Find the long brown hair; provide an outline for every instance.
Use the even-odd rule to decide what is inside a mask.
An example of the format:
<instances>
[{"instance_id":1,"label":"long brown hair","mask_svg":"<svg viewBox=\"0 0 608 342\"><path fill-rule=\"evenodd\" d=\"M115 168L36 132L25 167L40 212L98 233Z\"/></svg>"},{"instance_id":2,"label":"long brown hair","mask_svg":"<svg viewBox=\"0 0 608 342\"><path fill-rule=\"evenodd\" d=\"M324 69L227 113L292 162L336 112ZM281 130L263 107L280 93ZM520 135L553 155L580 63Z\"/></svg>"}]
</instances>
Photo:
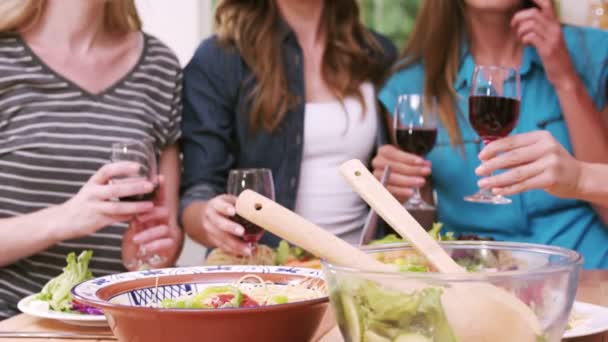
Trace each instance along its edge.
<instances>
[{"instance_id":1,"label":"long brown hair","mask_svg":"<svg viewBox=\"0 0 608 342\"><path fill-rule=\"evenodd\" d=\"M216 9L215 22L220 42L235 47L252 72L256 82L250 95L251 107L249 115L251 124L254 129L262 129L271 132L280 124L287 111L295 104L294 96L289 90L280 42L277 37L281 19L276 0L222 0ZM363 25L360 20L357 0L329 0L324 2L321 24L326 36L326 43L321 71L323 79L336 98L341 99L347 96L355 96L364 105L363 96L360 90L360 85L367 80L379 84L385 75L386 67L381 59L370 56L382 56L382 50L375 38Z\"/></svg>"},{"instance_id":2,"label":"long brown hair","mask_svg":"<svg viewBox=\"0 0 608 342\"><path fill-rule=\"evenodd\" d=\"M12 32L29 28L37 22L41 16L46 2L45 0L0 0L0 33L8 32ZM111 0L105 2L104 24L109 31L123 33L131 31L140 31L142 24L135 5L134 0Z\"/></svg>"},{"instance_id":3,"label":"long brown hair","mask_svg":"<svg viewBox=\"0 0 608 342\"><path fill-rule=\"evenodd\" d=\"M447 131L452 145L459 145L463 142L457 119L457 95L453 87L460 65L460 57L461 41L466 33L465 10L462 0L424 0L419 12L410 38L400 56L401 63L396 68L402 69L417 63L423 63L424 69L424 95L436 96L441 120Z\"/></svg>"}]
</instances>

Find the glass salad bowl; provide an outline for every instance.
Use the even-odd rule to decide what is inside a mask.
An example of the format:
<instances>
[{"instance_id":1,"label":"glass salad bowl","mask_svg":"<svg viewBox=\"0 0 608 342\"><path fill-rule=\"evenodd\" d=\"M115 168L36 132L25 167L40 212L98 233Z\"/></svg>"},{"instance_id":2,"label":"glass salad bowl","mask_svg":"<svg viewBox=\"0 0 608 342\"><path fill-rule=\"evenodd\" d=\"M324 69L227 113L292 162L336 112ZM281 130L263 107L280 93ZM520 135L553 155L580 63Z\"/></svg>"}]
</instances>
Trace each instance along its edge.
<instances>
[{"instance_id":1,"label":"glass salad bowl","mask_svg":"<svg viewBox=\"0 0 608 342\"><path fill-rule=\"evenodd\" d=\"M511 293L530 308L540 323L540 334L533 340L546 342L561 341L575 297L582 260L578 253L564 248L530 244L501 242L462 241L441 244L455 260L470 272L462 274L445 274L435 273L430 265L411 247L405 244L363 249L381 261L397 265L394 272L376 272L336 266L323 261L323 269L330 292L330 299L342 334L347 342L369 341L374 342L444 342L459 341L449 323L455 317L443 309L450 288L464 284L490 283Z\"/></svg>"}]
</instances>

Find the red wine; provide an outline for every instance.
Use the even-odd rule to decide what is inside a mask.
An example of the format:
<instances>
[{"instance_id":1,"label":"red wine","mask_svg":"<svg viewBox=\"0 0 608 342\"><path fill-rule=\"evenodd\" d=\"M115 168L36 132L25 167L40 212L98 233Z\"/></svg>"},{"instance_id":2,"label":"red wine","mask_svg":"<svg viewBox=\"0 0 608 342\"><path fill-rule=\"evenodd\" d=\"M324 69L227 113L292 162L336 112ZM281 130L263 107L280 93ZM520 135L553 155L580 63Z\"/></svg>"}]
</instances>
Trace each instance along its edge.
<instances>
[{"instance_id":1,"label":"red wine","mask_svg":"<svg viewBox=\"0 0 608 342\"><path fill-rule=\"evenodd\" d=\"M128 202L149 201L153 201L156 197L157 186L156 185L152 192L144 194L140 194L131 196L122 197L121 196L120 201Z\"/></svg>"},{"instance_id":2,"label":"red wine","mask_svg":"<svg viewBox=\"0 0 608 342\"><path fill-rule=\"evenodd\" d=\"M415 154L419 156L424 156L432 150L436 142L437 130L433 128L414 128L410 129L396 129L396 139L397 143L402 150L406 152Z\"/></svg>"},{"instance_id":3,"label":"red wine","mask_svg":"<svg viewBox=\"0 0 608 342\"><path fill-rule=\"evenodd\" d=\"M516 124L519 117L519 109L520 103L517 99L491 96L471 96L469 99L469 120L471 125L485 143L487 143L506 136L512 131Z\"/></svg>"},{"instance_id":4,"label":"red wine","mask_svg":"<svg viewBox=\"0 0 608 342\"><path fill-rule=\"evenodd\" d=\"M245 229L244 234L242 238L245 242L252 243L257 243L263 234L264 229L255 224L238 215L236 215L231 219L235 222L241 225Z\"/></svg>"}]
</instances>

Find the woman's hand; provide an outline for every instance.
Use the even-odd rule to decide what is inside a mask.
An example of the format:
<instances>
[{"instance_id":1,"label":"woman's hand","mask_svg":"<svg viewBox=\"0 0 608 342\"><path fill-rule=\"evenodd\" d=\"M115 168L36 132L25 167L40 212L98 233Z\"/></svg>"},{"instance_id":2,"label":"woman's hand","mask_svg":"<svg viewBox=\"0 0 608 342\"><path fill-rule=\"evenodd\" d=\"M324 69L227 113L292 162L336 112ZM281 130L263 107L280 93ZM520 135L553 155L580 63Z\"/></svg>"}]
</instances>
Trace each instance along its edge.
<instances>
[{"instance_id":1,"label":"woman's hand","mask_svg":"<svg viewBox=\"0 0 608 342\"><path fill-rule=\"evenodd\" d=\"M104 227L117 222L128 221L136 215L150 211L155 206L151 201L133 202L121 202L115 200L118 198L144 194L153 191L154 186L151 182L144 180L113 184L108 183L112 178L127 176L138 172L140 165L135 163L127 162L122 162L105 165L99 169L80 190L77 194L59 207L63 217L67 221L59 226L66 227L58 234L61 241L86 236Z\"/></svg>"},{"instance_id":2,"label":"woman's hand","mask_svg":"<svg viewBox=\"0 0 608 342\"><path fill-rule=\"evenodd\" d=\"M178 257L181 250L183 239L183 232L178 225L175 215L168 207L166 201L166 193L164 177L159 175L158 183L159 183L155 201L155 207L150 211L141 215L135 216L131 222L129 228L123 237L122 254L123 262L128 269L133 270L138 269L138 263L132 262L140 258L144 264L151 256L157 255L161 257L160 262L148 265L155 268L168 267L173 266Z\"/></svg>"},{"instance_id":3,"label":"woman's hand","mask_svg":"<svg viewBox=\"0 0 608 342\"><path fill-rule=\"evenodd\" d=\"M372 162L374 176L375 175L379 180L382 176L385 165L391 165L391 174L386 185L387 189L399 200L403 202L413 195L413 188L420 188L424 186L426 176L430 175L431 171L431 162L416 155L405 152L392 145L384 145L378 149L378 153Z\"/></svg>"},{"instance_id":4,"label":"woman's hand","mask_svg":"<svg viewBox=\"0 0 608 342\"><path fill-rule=\"evenodd\" d=\"M511 21L511 25L522 43L534 46L538 52L549 80L555 88L570 87L577 76L568 51L562 32L561 25L555 11L551 0L532 0L537 4L539 8L533 8L522 10L516 13Z\"/></svg>"},{"instance_id":5,"label":"woman's hand","mask_svg":"<svg viewBox=\"0 0 608 342\"><path fill-rule=\"evenodd\" d=\"M236 215L236 197L231 195L223 194L215 197L202 205L201 220L206 239L211 245L221 249L228 253L236 255L251 255L252 252L249 246L240 238L244 233L244 228L239 224L230 219Z\"/></svg>"},{"instance_id":6,"label":"woman's hand","mask_svg":"<svg viewBox=\"0 0 608 342\"><path fill-rule=\"evenodd\" d=\"M492 188L494 193L502 195L511 195L533 189L542 189L558 197L575 198L580 191L581 171L581 164L571 156L553 137L548 131L537 131L533 132L515 135L492 142L483 149L479 156L482 161L481 165L476 169L476 173L481 176L487 176L497 170L508 170L501 174L480 180L478 183L481 188Z\"/></svg>"}]
</instances>

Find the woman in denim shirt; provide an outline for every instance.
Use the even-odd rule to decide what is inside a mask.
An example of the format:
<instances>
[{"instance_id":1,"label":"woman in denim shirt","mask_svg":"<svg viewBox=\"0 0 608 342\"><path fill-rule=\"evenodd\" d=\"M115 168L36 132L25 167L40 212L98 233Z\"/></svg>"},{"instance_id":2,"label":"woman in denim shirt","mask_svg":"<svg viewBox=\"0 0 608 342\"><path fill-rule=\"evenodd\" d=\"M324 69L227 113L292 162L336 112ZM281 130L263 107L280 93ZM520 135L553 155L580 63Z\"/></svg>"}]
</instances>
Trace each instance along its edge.
<instances>
[{"instance_id":1,"label":"woman in denim shirt","mask_svg":"<svg viewBox=\"0 0 608 342\"><path fill-rule=\"evenodd\" d=\"M235 215L234 197L225 195L226 182L229 170L235 168L270 168L275 178L276 201L352 242L361 227L367 210L365 205L338 175L337 165L351 158L371 159L378 142L386 141L384 122L378 113L374 94L396 57L395 49L387 39L370 32L360 23L358 6L356 0L311 1L289 0L269 0L253 1L223 0L215 13L218 35L204 41L185 70L184 85L183 141L184 165L182 185L182 221L189 235L195 240L208 247L217 247L231 254L248 255L252 252L240 237L244 228L229 219ZM266 233L261 242L271 245L277 244L277 238Z\"/></svg>"},{"instance_id":2,"label":"woman in denim shirt","mask_svg":"<svg viewBox=\"0 0 608 342\"><path fill-rule=\"evenodd\" d=\"M570 153L583 162L604 163L608 162L608 136L602 116L606 103L608 33L597 30L560 25L550 0L533 0L534 8L525 8L522 0L462 0L456 1L426 0L420 13L412 39L404 54L400 70L391 77L379 96L386 108L392 108L398 94L424 92L436 95L440 102L442 124L439 128L438 144L428 157L432 170L432 185L438 195L438 216L449 230L491 236L498 239L549 244L572 248L583 254L586 268L608 267L608 208L578 200L562 199L544 191L534 190L511 196L513 203L509 205L490 205L465 202L462 197L476 192L479 180L475 173L480 164L478 155L482 147L467 120L468 110L467 104L472 72L476 63L519 67L522 90L520 117L512 136L542 129L551 135ZM389 160L403 153L384 146L374 164L379 169ZM539 170L547 169L555 162L551 153L541 153L532 167ZM392 170L402 176L411 176L403 167ZM410 169L421 168L409 163ZM503 158L515 160L512 154ZM482 167L479 174L488 174ZM502 168L517 166L509 163ZM531 152L517 151L521 155Z\"/></svg>"}]
</instances>

